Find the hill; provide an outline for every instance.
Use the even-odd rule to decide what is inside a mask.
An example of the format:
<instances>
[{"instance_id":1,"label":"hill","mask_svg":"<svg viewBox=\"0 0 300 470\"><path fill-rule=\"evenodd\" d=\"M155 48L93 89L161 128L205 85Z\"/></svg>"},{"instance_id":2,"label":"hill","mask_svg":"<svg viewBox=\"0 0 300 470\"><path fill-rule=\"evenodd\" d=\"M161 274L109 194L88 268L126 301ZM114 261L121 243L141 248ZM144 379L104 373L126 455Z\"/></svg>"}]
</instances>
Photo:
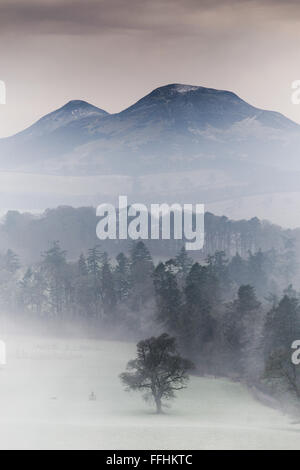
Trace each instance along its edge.
<instances>
[{"instance_id":1,"label":"hill","mask_svg":"<svg viewBox=\"0 0 300 470\"><path fill-rule=\"evenodd\" d=\"M232 92L179 84L172 84L158 88L128 108L116 114L110 114L83 101L72 101L15 136L0 140L0 169L8 188L3 194L2 207L20 209L43 209L63 204L78 205L97 204L113 201L119 194L126 194L139 202L204 202L208 210L235 218L254 217L256 208L260 210L259 216L286 225L300 225L300 219L286 209L288 203L297 207L300 199L300 162L299 158L300 136L300 126L278 113L257 108L247 103Z\"/></svg>"}]
</instances>

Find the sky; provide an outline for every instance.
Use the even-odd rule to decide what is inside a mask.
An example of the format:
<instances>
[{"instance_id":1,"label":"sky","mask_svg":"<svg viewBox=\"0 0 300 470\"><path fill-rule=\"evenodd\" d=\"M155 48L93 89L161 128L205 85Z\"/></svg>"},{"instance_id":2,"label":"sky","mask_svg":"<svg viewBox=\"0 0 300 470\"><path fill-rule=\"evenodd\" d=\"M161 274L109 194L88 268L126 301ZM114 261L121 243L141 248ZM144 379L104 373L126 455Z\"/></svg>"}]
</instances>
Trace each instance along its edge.
<instances>
[{"instance_id":1,"label":"sky","mask_svg":"<svg viewBox=\"0 0 300 470\"><path fill-rule=\"evenodd\" d=\"M0 0L0 80L5 81L7 90L7 105L0 105L0 137L11 135L25 128L47 113L74 99L83 99L109 112L118 112L130 105L155 88L170 83L182 83L231 90L250 103L259 107L278 111L300 123L300 105L291 104L292 82L300 79L300 2L295 0L58 0Z\"/></svg>"}]
</instances>

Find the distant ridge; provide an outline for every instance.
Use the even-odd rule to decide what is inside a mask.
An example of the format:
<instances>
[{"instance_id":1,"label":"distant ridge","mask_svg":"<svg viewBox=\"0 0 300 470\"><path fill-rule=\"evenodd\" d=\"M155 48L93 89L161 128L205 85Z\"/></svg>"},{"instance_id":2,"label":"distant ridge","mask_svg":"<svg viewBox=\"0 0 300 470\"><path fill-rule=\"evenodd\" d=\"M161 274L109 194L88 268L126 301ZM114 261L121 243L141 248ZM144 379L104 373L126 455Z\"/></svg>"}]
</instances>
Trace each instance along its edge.
<instances>
[{"instance_id":1,"label":"distant ridge","mask_svg":"<svg viewBox=\"0 0 300 470\"><path fill-rule=\"evenodd\" d=\"M123 111L111 114L84 101L73 100L44 117L24 131L14 136L0 140L0 172L20 173L85 178L75 199L68 192L67 204L79 201L91 203L91 186L85 179L99 177L99 184L94 195L95 200L102 194L113 197L125 191L141 201L154 201L202 202L213 205L212 210L218 213L218 203L225 207L225 215L232 216L231 210L240 217L249 216L254 212L241 214L238 206L243 200L243 209L252 203L253 198L260 198L259 208L266 206L259 215L268 219L268 203L264 198L268 195L276 194L284 206L284 197L292 192L294 202L300 189L300 126L279 113L260 109L249 104L234 93L229 91L176 83L157 88ZM24 198L24 193L19 194L13 198ZM47 200L51 201L52 189ZM101 178L105 178L105 190Z\"/></svg>"}]
</instances>

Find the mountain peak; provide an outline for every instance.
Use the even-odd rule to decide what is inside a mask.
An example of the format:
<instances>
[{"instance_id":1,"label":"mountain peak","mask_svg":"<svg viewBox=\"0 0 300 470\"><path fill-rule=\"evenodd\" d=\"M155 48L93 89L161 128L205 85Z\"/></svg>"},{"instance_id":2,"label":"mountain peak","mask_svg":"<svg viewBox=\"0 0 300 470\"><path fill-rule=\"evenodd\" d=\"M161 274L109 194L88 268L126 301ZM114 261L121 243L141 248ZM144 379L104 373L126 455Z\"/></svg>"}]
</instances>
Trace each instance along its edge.
<instances>
[{"instance_id":1,"label":"mountain peak","mask_svg":"<svg viewBox=\"0 0 300 470\"><path fill-rule=\"evenodd\" d=\"M54 132L56 130L76 122L80 122L84 119L102 118L108 115L107 112L85 101L79 100L71 100L60 108L46 115L25 132L31 136L34 135L36 136Z\"/></svg>"},{"instance_id":2,"label":"mountain peak","mask_svg":"<svg viewBox=\"0 0 300 470\"><path fill-rule=\"evenodd\" d=\"M188 93L193 91L197 91L204 87L191 85L186 84L175 83L171 84L170 84L156 88L153 92L158 91L162 92L183 93Z\"/></svg>"},{"instance_id":3,"label":"mountain peak","mask_svg":"<svg viewBox=\"0 0 300 470\"><path fill-rule=\"evenodd\" d=\"M204 87L202 86L191 85L189 84L174 83L159 87L153 90L149 95L156 94L176 95L174 94L183 95L189 94L194 95L219 95L217 96L223 95L230 96L239 100L244 101L237 95L230 91Z\"/></svg>"},{"instance_id":4,"label":"mountain peak","mask_svg":"<svg viewBox=\"0 0 300 470\"><path fill-rule=\"evenodd\" d=\"M107 112L85 101L81 100L71 100L65 104L65 105L58 109L45 116L42 120L47 119L56 119L59 115L65 114L65 116L69 115L73 118L71 120L93 115L101 115L103 116L108 114Z\"/></svg>"},{"instance_id":5,"label":"mountain peak","mask_svg":"<svg viewBox=\"0 0 300 470\"><path fill-rule=\"evenodd\" d=\"M107 112L85 101L81 100L72 100L66 103L66 104L56 111L54 111L54 113L62 110L66 111L70 111L70 112L78 110L85 110L93 111L97 113L103 113L108 114Z\"/></svg>"},{"instance_id":6,"label":"mountain peak","mask_svg":"<svg viewBox=\"0 0 300 470\"><path fill-rule=\"evenodd\" d=\"M160 87L155 89L136 103L122 112L126 115L144 114L143 119L150 118L154 121L159 122L171 119L178 124L178 127L185 129L197 123L197 127L204 128L208 125L215 125L218 127L225 127L249 117L253 117L258 111L257 109L247 103L232 92L224 90L220 90L187 84L174 83Z\"/></svg>"},{"instance_id":7,"label":"mountain peak","mask_svg":"<svg viewBox=\"0 0 300 470\"><path fill-rule=\"evenodd\" d=\"M89 106L91 105L87 102L83 100L69 100L71 101L67 102L65 106Z\"/></svg>"}]
</instances>

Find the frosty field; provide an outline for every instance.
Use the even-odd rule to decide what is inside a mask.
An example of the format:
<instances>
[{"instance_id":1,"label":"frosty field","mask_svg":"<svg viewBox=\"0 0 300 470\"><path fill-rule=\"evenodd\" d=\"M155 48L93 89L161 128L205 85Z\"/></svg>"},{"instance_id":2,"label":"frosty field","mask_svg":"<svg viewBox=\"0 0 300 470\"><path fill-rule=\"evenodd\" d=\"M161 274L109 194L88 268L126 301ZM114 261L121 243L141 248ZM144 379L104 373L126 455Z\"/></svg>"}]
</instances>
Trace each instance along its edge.
<instances>
[{"instance_id":1,"label":"frosty field","mask_svg":"<svg viewBox=\"0 0 300 470\"><path fill-rule=\"evenodd\" d=\"M123 371L128 360L134 356L135 344L105 341L19 338L7 338L8 364L0 373L0 449L300 449L300 426L291 424L291 419L277 411L260 404L243 385L223 379L205 378L192 378L188 389L179 393L177 398L162 416L157 416L150 405L145 404L139 394L124 392L117 375ZM88 401L92 391L97 396L97 401Z\"/></svg>"}]
</instances>

